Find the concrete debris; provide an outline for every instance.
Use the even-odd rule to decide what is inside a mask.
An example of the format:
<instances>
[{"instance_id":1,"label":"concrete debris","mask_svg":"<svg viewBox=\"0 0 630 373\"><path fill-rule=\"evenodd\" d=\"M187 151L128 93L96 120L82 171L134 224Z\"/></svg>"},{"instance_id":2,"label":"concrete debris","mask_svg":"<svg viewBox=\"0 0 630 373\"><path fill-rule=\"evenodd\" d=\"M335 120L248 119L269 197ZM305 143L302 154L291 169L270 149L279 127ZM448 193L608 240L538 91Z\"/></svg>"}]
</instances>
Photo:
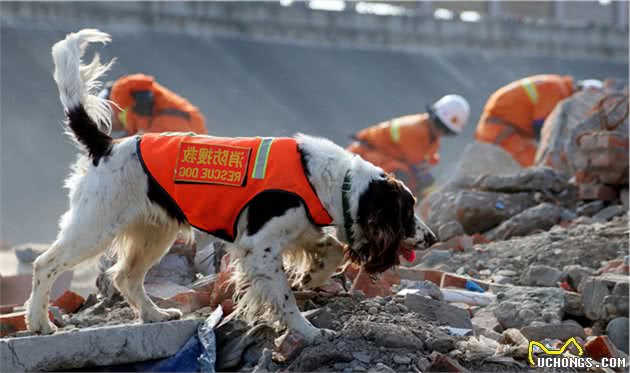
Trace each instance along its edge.
<instances>
[{"instance_id":1,"label":"concrete debris","mask_svg":"<svg viewBox=\"0 0 630 373\"><path fill-rule=\"evenodd\" d=\"M465 147L455 168L452 179L457 180L467 177L475 177L491 173L495 175L511 175L519 172L522 168L513 158L509 153L505 152L502 148L492 144L476 142L472 142Z\"/></svg>"},{"instance_id":2,"label":"concrete debris","mask_svg":"<svg viewBox=\"0 0 630 373\"><path fill-rule=\"evenodd\" d=\"M433 321L438 321L447 325L454 327L472 329L472 324L470 320L470 314L464 309L415 294L406 294L404 300L404 304L410 311L418 314L424 318Z\"/></svg>"},{"instance_id":3,"label":"concrete debris","mask_svg":"<svg viewBox=\"0 0 630 373\"><path fill-rule=\"evenodd\" d=\"M559 288L527 287L512 287L498 293L495 301L486 307L485 310L493 312L497 319L501 324L503 328L519 328L530 325L534 322L553 323L557 323L561 322L563 317L565 304L563 290Z\"/></svg>"},{"instance_id":4,"label":"concrete debris","mask_svg":"<svg viewBox=\"0 0 630 373\"><path fill-rule=\"evenodd\" d=\"M629 332L630 328L629 321L628 317L619 317L611 320L608 324L606 328L606 333L613 344L620 350L627 354L628 354L629 350Z\"/></svg>"},{"instance_id":5,"label":"concrete debris","mask_svg":"<svg viewBox=\"0 0 630 373\"><path fill-rule=\"evenodd\" d=\"M628 296L629 292L630 278L626 275L610 273L606 273L597 277L590 277L585 280L582 295L582 300L586 317L592 320L607 320L619 316L628 316Z\"/></svg>"},{"instance_id":6,"label":"concrete debris","mask_svg":"<svg viewBox=\"0 0 630 373\"><path fill-rule=\"evenodd\" d=\"M549 203L544 203L539 205L529 208L513 216L496 227L490 230L484 234L485 238L491 241L504 240L511 237L520 236L525 236L534 232L549 229L561 221L563 215L566 209L560 207Z\"/></svg>"},{"instance_id":7,"label":"concrete debris","mask_svg":"<svg viewBox=\"0 0 630 373\"><path fill-rule=\"evenodd\" d=\"M74 329L70 332L63 332L44 337L34 336L0 339L0 353L3 370L15 372L46 370L66 370L96 366L105 366L158 359L174 355L196 331L201 320L196 319L148 324L133 324L95 328Z\"/></svg>"},{"instance_id":8,"label":"concrete debris","mask_svg":"<svg viewBox=\"0 0 630 373\"><path fill-rule=\"evenodd\" d=\"M284 329L281 325L260 322L250 326L231 313L234 306L229 255L209 266L200 256L212 254L207 246L196 253L191 247L180 246L169 253L174 261L192 267L193 278L155 276L145 283L146 292L160 307L176 307L184 311L183 327L172 333L171 322L144 325L136 323L136 314L118 294L94 294L85 299L69 291L53 301L49 316L60 329L53 337L32 336L25 331L24 312L19 308L12 314L0 314L3 336L2 364L20 371L38 369L81 369L167 358L171 367L185 355L201 371L277 372L310 371L377 372L408 371L524 371L530 369L527 360L528 340L537 340L553 347L574 336L595 357L621 356L627 350L628 310L628 217L626 212L604 216L622 205L552 202L547 192L556 199L562 192L553 191L563 180L547 170L517 172L503 178L483 177L467 182L478 189L466 189L456 197L494 196L494 217L509 209L505 202L521 194L526 202L522 211L504 219L488 231L475 235L461 232L471 226L457 221L442 228L442 237L452 236L426 251L414 266L392 269L378 276L367 275L358 268L350 267L323 289L294 292L297 303L304 316L316 327L334 330L337 336L309 346L298 332ZM31 359L23 342L35 349L49 339L76 335L85 337L84 349L63 342L44 348L44 356L64 355L59 361ZM547 227L532 217L551 215L558 225ZM217 325L221 317L211 316L219 305L227 316ZM516 228L505 230L500 240L491 234L511 224ZM576 224L567 222L578 217L591 220ZM530 222L537 232L523 230ZM152 340L152 346L142 345L141 340ZM523 190L549 187L548 191ZM107 287L100 286L102 293L110 291ZM197 327L205 319L206 328ZM166 330L146 331L162 327Z\"/></svg>"},{"instance_id":9,"label":"concrete debris","mask_svg":"<svg viewBox=\"0 0 630 373\"><path fill-rule=\"evenodd\" d=\"M603 209L592 216L595 221L599 221L603 222L611 220L614 217L622 215L627 212L623 205L612 205Z\"/></svg>"},{"instance_id":10,"label":"concrete debris","mask_svg":"<svg viewBox=\"0 0 630 373\"><path fill-rule=\"evenodd\" d=\"M561 271L555 268L545 265L532 265L522 273L520 279L520 283L525 286L543 286L552 287L557 286L559 282L561 282L566 275Z\"/></svg>"}]
</instances>

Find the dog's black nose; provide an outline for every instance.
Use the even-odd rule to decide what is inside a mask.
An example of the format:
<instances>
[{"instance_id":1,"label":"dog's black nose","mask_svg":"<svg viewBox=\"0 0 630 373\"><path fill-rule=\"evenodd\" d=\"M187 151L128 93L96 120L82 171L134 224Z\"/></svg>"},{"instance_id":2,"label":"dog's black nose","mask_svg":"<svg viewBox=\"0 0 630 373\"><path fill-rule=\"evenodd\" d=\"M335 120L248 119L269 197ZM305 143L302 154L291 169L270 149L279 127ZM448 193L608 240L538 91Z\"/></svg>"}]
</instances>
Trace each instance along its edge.
<instances>
[{"instance_id":1,"label":"dog's black nose","mask_svg":"<svg viewBox=\"0 0 630 373\"><path fill-rule=\"evenodd\" d=\"M438 241L437 237L433 232L429 231L424 237L425 242L428 248L429 247L431 246Z\"/></svg>"}]
</instances>

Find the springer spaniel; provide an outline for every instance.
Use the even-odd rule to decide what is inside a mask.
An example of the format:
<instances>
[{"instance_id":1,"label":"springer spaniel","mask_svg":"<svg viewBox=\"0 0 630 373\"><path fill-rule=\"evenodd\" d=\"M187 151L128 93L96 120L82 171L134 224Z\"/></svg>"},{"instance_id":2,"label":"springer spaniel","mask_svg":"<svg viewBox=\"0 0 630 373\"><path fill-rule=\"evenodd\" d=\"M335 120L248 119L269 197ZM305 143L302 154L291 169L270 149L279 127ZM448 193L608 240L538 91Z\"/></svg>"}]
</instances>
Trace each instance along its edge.
<instances>
[{"instance_id":1,"label":"springer spaniel","mask_svg":"<svg viewBox=\"0 0 630 373\"><path fill-rule=\"evenodd\" d=\"M299 311L286 275L291 274L295 286L313 288L323 285L345 260L359 264L369 273L381 272L399 263L399 257L415 249L424 249L436 241L436 237L414 213L415 199L403 183L387 175L380 169L325 139L299 135L295 138L304 174L336 230L336 237L328 230L314 224L302 199L288 194L263 193L244 206L235 223L235 236L229 250L235 273L237 312L247 320L273 319L293 330L298 330L310 344L333 332L314 327ZM58 275L89 259L96 257L110 248L118 255L118 262L110 270L115 285L145 323L181 318L179 309L159 309L145 293L143 283L146 272L166 253L180 231L192 238L192 228L187 218L163 189L157 186L145 169L138 151L138 136L113 141L109 135L111 110L108 102L97 97L93 92L100 86L99 77L110 68L112 62L102 65L96 55L91 64L83 65L81 59L89 42L110 42L110 35L86 28L53 45L54 76L66 114L68 132L82 151L65 185L69 189L70 209L61 218L59 235L53 245L34 262L33 287L27 307L27 323L30 331L45 334L53 333L56 327L48 321L47 309L50 289Z\"/></svg>"}]
</instances>

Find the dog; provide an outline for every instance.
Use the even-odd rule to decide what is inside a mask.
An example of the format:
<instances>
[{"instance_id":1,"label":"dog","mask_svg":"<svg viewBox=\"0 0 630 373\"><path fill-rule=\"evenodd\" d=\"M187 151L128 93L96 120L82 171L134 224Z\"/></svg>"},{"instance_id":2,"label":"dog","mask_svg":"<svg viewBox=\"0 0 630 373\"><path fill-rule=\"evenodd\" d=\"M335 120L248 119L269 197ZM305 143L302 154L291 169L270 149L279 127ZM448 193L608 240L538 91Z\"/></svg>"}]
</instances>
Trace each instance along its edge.
<instances>
[{"instance_id":1,"label":"dog","mask_svg":"<svg viewBox=\"0 0 630 373\"><path fill-rule=\"evenodd\" d=\"M307 343L313 343L335 333L314 327L299 311L290 287L315 288L324 284L344 261L358 263L367 273L377 273L399 264L399 257L417 249L425 249L436 241L436 236L414 213L415 198L404 184L385 173L379 168L325 139L298 134L295 138L283 140L285 144L294 144L300 163L300 174L285 175L285 179L305 178L317 200L308 202L293 193L260 193L241 207L236 217L228 251L234 271L238 315L251 322L269 319L303 335ZM113 282L143 322L157 322L182 317L179 309L159 309L144 291L144 275L166 252L179 234L192 238L193 228L189 214L183 212L176 199L151 175L145 155L153 150L147 134L115 140L109 136L111 111L110 103L94 95L101 83L99 79L114 63L101 64L97 54L89 65L80 61L89 43L109 43L110 35L93 29L84 29L53 45L54 77L65 112L67 132L82 150L65 184L69 191L70 209L61 217L59 234L51 247L34 261L32 293L27 304L27 325L31 332L49 334L57 330L48 320L47 306L51 286L59 274L111 249L119 260L110 270ZM210 195L220 187L235 190L240 186L181 183L169 187ZM211 137L175 136L168 140L210 141ZM321 206L319 224L313 222L312 204ZM229 195L223 192L220 199L229 204ZM255 183L253 176L242 183ZM322 222L333 228L322 228Z\"/></svg>"}]
</instances>

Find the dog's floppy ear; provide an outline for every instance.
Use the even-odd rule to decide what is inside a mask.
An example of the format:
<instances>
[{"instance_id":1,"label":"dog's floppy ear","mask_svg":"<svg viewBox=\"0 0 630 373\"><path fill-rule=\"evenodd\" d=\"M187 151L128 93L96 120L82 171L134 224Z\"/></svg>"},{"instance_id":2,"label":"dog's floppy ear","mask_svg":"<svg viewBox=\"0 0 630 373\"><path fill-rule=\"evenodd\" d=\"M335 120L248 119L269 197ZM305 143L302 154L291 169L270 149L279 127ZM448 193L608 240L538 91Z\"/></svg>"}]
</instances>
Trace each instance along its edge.
<instances>
[{"instance_id":1,"label":"dog's floppy ear","mask_svg":"<svg viewBox=\"0 0 630 373\"><path fill-rule=\"evenodd\" d=\"M411 209L406 208L405 203L407 203L405 196L409 193L400 182L388 176L384 178L372 181L366 190L359 198L359 204L357 216L357 222L360 226L362 235L358 241L360 243L354 252L349 253L350 258L355 262L359 262L368 273L382 272L395 265L399 264L398 250L405 235L407 219L406 215L410 209L413 221L413 197L411 196Z\"/></svg>"}]
</instances>

